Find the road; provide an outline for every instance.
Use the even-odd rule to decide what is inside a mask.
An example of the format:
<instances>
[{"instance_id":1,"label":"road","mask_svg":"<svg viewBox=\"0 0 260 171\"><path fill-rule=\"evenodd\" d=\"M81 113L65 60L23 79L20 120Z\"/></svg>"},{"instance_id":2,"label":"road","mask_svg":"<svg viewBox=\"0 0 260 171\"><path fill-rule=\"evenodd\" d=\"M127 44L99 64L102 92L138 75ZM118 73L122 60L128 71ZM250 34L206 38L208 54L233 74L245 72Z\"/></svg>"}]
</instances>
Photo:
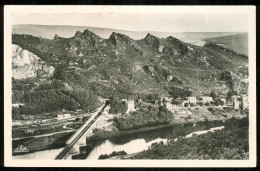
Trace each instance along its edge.
<instances>
[{"instance_id":1,"label":"road","mask_svg":"<svg viewBox=\"0 0 260 171\"><path fill-rule=\"evenodd\" d=\"M66 130L64 131L56 132L45 134L38 135L32 136L21 137L17 138L13 138L12 140L18 140L26 138L33 138L31 137L36 138L42 137L49 136L61 133L69 132L73 132L76 130Z\"/></svg>"},{"instance_id":2,"label":"road","mask_svg":"<svg viewBox=\"0 0 260 171\"><path fill-rule=\"evenodd\" d=\"M78 141L85 133L92 125L99 117L100 116L107 105L104 105L104 106L98 113L88 124L82 126L84 126L84 127L77 135L58 155L55 159L63 159L66 155Z\"/></svg>"}]
</instances>

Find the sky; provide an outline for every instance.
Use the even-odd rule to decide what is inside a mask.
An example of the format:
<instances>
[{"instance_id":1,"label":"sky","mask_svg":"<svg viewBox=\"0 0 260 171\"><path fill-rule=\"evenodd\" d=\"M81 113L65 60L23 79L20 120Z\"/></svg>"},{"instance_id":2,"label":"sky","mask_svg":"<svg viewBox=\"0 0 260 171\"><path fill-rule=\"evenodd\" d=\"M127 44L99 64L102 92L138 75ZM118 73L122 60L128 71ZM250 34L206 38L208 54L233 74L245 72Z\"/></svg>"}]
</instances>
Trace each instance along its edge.
<instances>
[{"instance_id":1,"label":"sky","mask_svg":"<svg viewBox=\"0 0 260 171\"><path fill-rule=\"evenodd\" d=\"M47 14L45 13L13 13L12 22L14 25L21 24L29 24L52 25L65 25L84 26L95 27L108 28L132 31L149 31L172 32L247 32L248 26L248 15L241 13L172 13L142 13L137 13L64 13Z\"/></svg>"}]
</instances>

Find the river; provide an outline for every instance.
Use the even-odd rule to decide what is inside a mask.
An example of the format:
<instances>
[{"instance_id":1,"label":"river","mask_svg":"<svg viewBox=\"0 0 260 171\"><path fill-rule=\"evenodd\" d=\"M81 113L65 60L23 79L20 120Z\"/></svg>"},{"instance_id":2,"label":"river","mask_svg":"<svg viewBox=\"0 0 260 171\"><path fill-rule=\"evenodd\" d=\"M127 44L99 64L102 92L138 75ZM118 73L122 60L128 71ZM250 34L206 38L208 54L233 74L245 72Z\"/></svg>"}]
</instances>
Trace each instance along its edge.
<instances>
[{"instance_id":1,"label":"river","mask_svg":"<svg viewBox=\"0 0 260 171\"><path fill-rule=\"evenodd\" d=\"M40 151L35 152L27 154L12 156L13 159L45 159L49 160L47 159L52 160L52 159L54 160L57 155L61 152L63 148L58 148L60 149L55 149Z\"/></svg>"},{"instance_id":2,"label":"river","mask_svg":"<svg viewBox=\"0 0 260 171\"><path fill-rule=\"evenodd\" d=\"M216 130L224 129L223 122L219 121L214 121L212 122L206 122L208 123L203 122L195 124L189 124L179 125L163 128L156 130L134 133L129 135L125 135L116 137L112 137L104 139L92 141L88 142L93 144L92 148L87 150L82 150L81 154L82 153L86 153L86 151L90 151L84 155L80 154L81 159L98 159L100 155L105 154L110 154L114 151L124 151L129 154L137 153L147 149L154 143L163 141L165 145L169 140L173 140L177 141L179 137L189 138L194 135L204 134L208 132L212 132ZM73 158L77 158L75 155ZM88 148L90 147L85 147Z\"/></svg>"},{"instance_id":3,"label":"river","mask_svg":"<svg viewBox=\"0 0 260 171\"><path fill-rule=\"evenodd\" d=\"M164 141L162 142L166 143L170 140L176 140L180 137L184 137L188 138L195 134L202 134L206 133L210 131L211 132L215 130L224 128L222 121L212 121L210 122L201 122L194 124L190 123L188 124L178 125L152 130L141 132L134 133L126 135L120 136L111 137L104 139L91 140L86 144L90 143L93 144L91 148L89 147L81 147L81 154L71 157L74 159L98 159L99 156L103 154L109 154L115 151L124 151L128 154L132 154L146 150L154 143ZM58 148L60 149L55 149L40 151L32 153L21 155L13 156L13 159L49 159L51 160L55 158L63 148Z\"/></svg>"}]
</instances>

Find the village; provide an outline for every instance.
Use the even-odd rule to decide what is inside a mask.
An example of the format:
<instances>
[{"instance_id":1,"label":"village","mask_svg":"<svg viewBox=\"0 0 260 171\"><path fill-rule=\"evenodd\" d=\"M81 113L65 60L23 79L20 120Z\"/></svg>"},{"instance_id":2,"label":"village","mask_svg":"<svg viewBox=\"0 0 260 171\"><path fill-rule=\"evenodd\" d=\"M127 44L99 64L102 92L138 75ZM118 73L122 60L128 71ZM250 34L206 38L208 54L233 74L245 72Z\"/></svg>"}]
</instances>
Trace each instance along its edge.
<instances>
[{"instance_id":1,"label":"village","mask_svg":"<svg viewBox=\"0 0 260 171\"><path fill-rule=\"evenodd\" d=\"M162 96L159 100L155 100L154 107L163 106L173 113L179 109L184 109L205 108L211 108L232 109L236 110L241 109L243 110L248 109L249 104L248 100L248 96L246 94L242 94L240 95L235 95L231 97L231 101L227 103L227 99L224 97L218 97L214 99L210 96L191 97L179 98L174 99L170 96ZM127 111L126 113L132 112L138 110L138 109L135 104L137 103L141 104L152 105L142 101L142 99L135 100L133 99L121 99L122 103L126 103L127 105Z\"/></svg>"},{"instance_id":2,"label":"village","mask_svg":"<svg viewBox=\"0 0 260 171\"><path fill-rule=\"evenodd\" d=\"M121 99L121 103L125 105L127 109L125 113L120 113L112 115L107 109L96 123L95 130L104 130L100 132L110 132L114 130L112 120L115 116L127 114L130 115L134 112L139 110L139 107L144 106L151 106L157 108L163 106L169 110L173 115L173 123L181 123L202 121L209 120L222 120L227 119L233 117L244 117L238 113L240 112L235 112L235 111L248 109L248 96L244 94L239 95L235 95L230 97L232 98L228 100L223 96L217 97L205 96L193 97L193 96L175 99L170 96L162 96L157 100L153 103L149 103L142 100L141 98L137 99L130 98L128 99ZM47 114L43 115L21 115L21 120L13 120L12 124L13 128L13 138L19 138L20 136L24 137L65 131L72 131L78 128L91 117L91 113L78 109L75 111L69 111L63 110L58 113L54 115ZM13 107L19 107L20 104ZM19 133L19 137L15 136Z\"/></svg>"}]
</instances>

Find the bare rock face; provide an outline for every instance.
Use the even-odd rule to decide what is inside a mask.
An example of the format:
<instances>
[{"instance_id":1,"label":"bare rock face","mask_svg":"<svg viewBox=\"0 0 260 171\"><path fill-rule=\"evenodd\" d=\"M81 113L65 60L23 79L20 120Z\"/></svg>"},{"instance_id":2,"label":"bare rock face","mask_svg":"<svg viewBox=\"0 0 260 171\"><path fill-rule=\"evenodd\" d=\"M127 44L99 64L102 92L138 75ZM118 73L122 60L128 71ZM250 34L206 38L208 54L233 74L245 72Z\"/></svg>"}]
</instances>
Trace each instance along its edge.
<instances>
[{"instance_id":1,"label":"bare rock face","mask_svg":"<svg viewBox=\"0 0 260 171\"><path fill-rule=\"evenodd\" d=\"M20 46L13 44L12 47L12 75L14 79L20 79L34 77L40 77L42 78L47 77L51 77L53 74L55 70L55 68L47 64L43 61L37 56L30 52L26 50L23 50Z\"/></svg>"}]
</instances>

